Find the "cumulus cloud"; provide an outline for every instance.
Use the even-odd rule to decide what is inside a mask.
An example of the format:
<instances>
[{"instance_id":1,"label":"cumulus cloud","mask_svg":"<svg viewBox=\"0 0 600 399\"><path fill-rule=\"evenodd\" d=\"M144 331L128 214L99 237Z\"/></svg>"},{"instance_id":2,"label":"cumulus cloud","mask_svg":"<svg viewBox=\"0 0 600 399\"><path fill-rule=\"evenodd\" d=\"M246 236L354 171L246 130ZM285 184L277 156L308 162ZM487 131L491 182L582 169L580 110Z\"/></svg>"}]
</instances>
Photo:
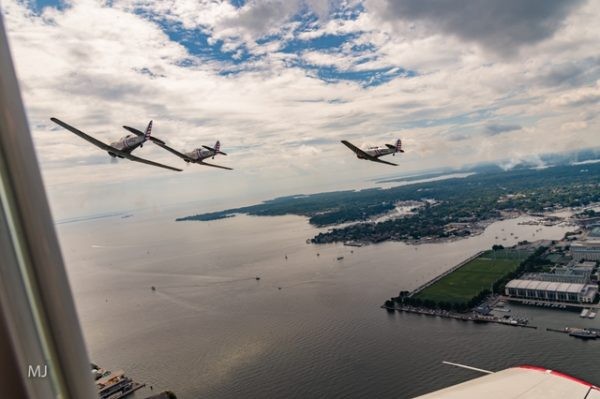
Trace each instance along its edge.
<instances>
[{"instance_id":1,"label":"cumulus cloud","mask_svg":"<svg viewBox=\"0 0 600 399\"><path fill-rule=\"evenodd\" d=\"M442 0L423 0L419 1L403 0L368 0L366 5L377 12L382 19L393 22L399 20L409 24L410 28L456 36L463 40L477 43L489 50L503 55L512 54L523 45L534 44L552 37L572 10L581 4L581 0L534 0L526 1L516 0L488 1L484 0L451 2Z\"/></svg>"}]
</instances>

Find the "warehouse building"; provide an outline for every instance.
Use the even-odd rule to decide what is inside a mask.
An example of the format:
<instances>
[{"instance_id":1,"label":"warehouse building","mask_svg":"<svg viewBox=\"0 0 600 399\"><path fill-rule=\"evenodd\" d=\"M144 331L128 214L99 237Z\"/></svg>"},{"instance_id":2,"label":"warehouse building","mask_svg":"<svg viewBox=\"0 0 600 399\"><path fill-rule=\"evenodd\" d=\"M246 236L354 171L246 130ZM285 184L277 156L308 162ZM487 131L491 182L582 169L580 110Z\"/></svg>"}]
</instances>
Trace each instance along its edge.
<instances>
[{"instance_id":1,"label":"warehouse building","mask_svg":"<svg viewBox=\"0 0 600 399\"><path fill-rule=\"evenodd\" d=\"M560 282L535 280L515 279L506 284L505 290L505 294L511 297L538 300L562 302L583 303L593 303L598 292L598 288L597 284L568 283Z\"/></svg>"},{"instance_id":2,"label":"warehouse building","mask_svg":"<svg viewBox=\"0 0 600 399\"><path fill-rule=\"evenodd\" d=\"M594 240L589 240L587 241L580 241L572 243L570 247L571 257L576 261L582 260L595 261L600 261L600 241Z\"/></svg>"}]
</instances>

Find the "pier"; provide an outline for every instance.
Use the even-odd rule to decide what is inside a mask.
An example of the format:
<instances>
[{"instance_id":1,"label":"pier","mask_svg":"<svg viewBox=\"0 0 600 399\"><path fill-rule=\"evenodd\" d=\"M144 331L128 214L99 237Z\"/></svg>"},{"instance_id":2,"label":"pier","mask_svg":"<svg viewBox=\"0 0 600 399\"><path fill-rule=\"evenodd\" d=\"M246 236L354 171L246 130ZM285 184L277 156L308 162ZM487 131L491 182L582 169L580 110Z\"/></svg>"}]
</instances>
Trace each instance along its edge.
<instances>
[{"instance_id":1,"label":"pier","mask_svg":"<svg viewBox=\"0 0 600 399\"><path fill-rule=\"evenodd\" d=\"M546 331L567 334L573 337L587 340L588 339L592 339L594 340L600 338L600 330L593 328L582 328L570 327L566 327L563 329L546 328Z\"/></svg>"},{"instance_id":2,"label":"pier","mask_svg":"<svg viewBox=\"0 0 600 399\"><path fill-rule=\"evenodd\" d=\"M492 323L516 327L528 328L533 329L537 329L537 326L531 326L526 319L502 318L495 316L488 316L479 314L474 312L468 313L458 313L437 309L436 310L409 306L395 306L393 307L382 305L381 308L391 311L397 311L424 315L466 321L470 321L480 323Z\"/></svg>"}]
</instances>

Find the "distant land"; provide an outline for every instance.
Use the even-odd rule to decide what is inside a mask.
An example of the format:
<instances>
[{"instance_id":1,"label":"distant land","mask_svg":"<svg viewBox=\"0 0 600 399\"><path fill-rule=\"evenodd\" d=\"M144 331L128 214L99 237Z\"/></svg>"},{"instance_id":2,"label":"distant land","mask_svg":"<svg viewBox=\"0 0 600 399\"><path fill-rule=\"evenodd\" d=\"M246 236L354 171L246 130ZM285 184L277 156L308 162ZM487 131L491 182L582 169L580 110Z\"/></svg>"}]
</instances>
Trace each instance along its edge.
<instances>
[{"instance_id":1,"label":"distant land","mask_svg":"<svg viewBox=\"0 0 600 399\"><path fill-rule=\"evenodd\" d=\"M307 217L312 225L319 227L332 226L330 230L320 233L310 240L315 243L352 242L362 244L382 242L387 240L412 241L424 239L444 239L469 236L483 229L488 223L510 215L525 213L532 214L569 207L583 206L600 201L600 163L574 164L571 158L567 164L532 168L526 164L506 171L497 166L486 165L472 168L473 175L462 178L455 178L410 184L386 189L376 188L357 191L342 191L281 197L255 205L178 218L177 221L197 220L202 221L215 220L242 214L260 216L299 215ZM590 160L579 157L578 162ZM396 181L407 181L398 177ZM558 161L566 160L557 156ZM431 174L424 177L437 177ZM387 177L386 182L394 181Z\"/></svg>"}]
</instances>

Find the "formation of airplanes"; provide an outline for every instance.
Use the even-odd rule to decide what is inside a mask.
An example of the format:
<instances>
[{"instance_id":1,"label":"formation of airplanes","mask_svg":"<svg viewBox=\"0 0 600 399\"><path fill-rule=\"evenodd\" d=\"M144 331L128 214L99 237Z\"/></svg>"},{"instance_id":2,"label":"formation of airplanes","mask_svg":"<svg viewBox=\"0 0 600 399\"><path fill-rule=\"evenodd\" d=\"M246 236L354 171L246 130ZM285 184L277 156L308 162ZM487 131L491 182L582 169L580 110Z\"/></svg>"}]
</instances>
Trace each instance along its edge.
<instances>
[{"instance_id":1,"label":"formation of airplanes","mask_svg":"<svg viewBox=\"0 0 600 399\"><path fill-rule=\"evenodd\" d=\"M180 172L182 169L166 165L135 156L131 154L136 148L141 148L146 141L150 141L183 159L187 163L196 163L202 165L231 170L232 168L227 167L204 162L204 159L213 158L217 155L228 155L220 150L220 143L218 140L214 147L204 146L185 153L181 153L170 147L163 141L151 135L152 129L152 120L149 123L144 133L139 130L128 126L123 126L123 128L134 134L125 136L109 145L56 118L52 117L51 121L68 130L98 147L106 151L113 158L127 159L132 161Z\"/></svg>"},{"instance_id":2,"label":"formation of airplanes","mask_svg":"<svg viewBox=\"0 0 600 399\"><path fill-rule=\"evenodd\" d=\"M230 170L234 170L228 167L205 162L204 160L209 158L213 159L217 155L228 155L220 150L220 141L216 141L215 145L211 147L204 145L187 152L181 152L169 146L162 140L152 136L152 121L150 121L144 133L136 128L125 126L122 127L132 133L109 145L56 118L52 117L50 120L105 151L113 158L118 158L125 159L175 171L182 171L182 169L166 165L132 155L133 150L141 148L146 141L150 141L182 159L187 163L191 163L223 169ZM390 165L395 166L399 165L379 159L379 158L385 155L400 153L404 153L401 140L399 138L394 145L385 143L385 147L370 147L364 150L345 140L340 141L356 154L357 158Z\"/></svg>"}]
</instances>

